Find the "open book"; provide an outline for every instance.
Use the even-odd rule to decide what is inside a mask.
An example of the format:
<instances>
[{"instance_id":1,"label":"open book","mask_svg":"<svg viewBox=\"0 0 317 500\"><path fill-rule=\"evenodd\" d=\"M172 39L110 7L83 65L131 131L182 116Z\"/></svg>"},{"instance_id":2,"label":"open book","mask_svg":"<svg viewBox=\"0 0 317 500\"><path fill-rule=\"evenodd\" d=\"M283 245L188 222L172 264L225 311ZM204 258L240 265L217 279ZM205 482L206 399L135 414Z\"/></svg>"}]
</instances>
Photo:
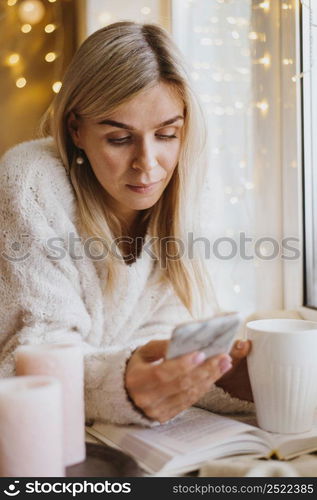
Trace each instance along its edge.
<instances>
[{"instance_id":1,"label":"open book","mask_svg":"<svg viewBox=\"0 0 317 500\"><path fill-rule=\"evenodd\" d=\"M90 427L86 427L87 432L104 443L118 448L134 458L147 473L160 476L181 474L198 469L208 460L218 458L247 454L257 457L265 457L269 458L275 455L280 459L287 460L299 455L317 450L317 421L312 431L300 434L281 435L264 431L256 427L255 417L252 421L255 425L238 421L232 418L221 416L202 409L192 407L185 411L168 423L148 428L134 425L120 426L96 422Z\"/></svg>"}]
</instances>

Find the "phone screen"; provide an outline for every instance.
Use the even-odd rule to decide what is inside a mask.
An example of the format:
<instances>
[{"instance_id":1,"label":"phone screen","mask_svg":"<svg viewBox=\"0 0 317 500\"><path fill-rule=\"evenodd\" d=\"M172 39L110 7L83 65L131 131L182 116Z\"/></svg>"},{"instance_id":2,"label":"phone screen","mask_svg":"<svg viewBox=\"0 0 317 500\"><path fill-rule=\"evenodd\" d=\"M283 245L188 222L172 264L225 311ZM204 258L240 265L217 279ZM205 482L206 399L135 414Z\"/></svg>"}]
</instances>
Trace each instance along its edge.
<instances>
[{"instance_id":1,"label":"phone screen","mask_svg":"<svg viewBox=\"0 0 317 500\"><path fill-rule=\"evenodd\" d=\"M224 313L199 321L195 321L177 325L173 331L167 352L166 359L170 359L195 351L202 351L209 357L219 354L229 352L233 343L235 335L241 323L240 315L236 312Z\"/></svg>"}]
</instances>

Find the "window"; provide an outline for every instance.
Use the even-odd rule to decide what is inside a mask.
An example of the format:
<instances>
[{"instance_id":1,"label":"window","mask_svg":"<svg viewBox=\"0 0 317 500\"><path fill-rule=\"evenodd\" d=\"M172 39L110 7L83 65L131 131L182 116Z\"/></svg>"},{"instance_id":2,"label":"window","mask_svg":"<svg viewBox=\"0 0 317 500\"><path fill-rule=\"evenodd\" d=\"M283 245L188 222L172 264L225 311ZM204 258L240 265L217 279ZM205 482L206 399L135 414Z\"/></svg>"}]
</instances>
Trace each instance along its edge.
<instances>
[{"instance_id":1,"label":"window","mask_svg":"<svg viewBox=\"0 0 317 500\"><path fill-rule=\"evenodd\" d=\"M304 305L313 308L317 308L317 193L317 61L316 57L317 53L317 4L312 0L303 0L302 5L302 33L301 37L302 53L303 97L303 125L302 129L304 172L304 231L305 253L304 276Z\"/></svg>"}]
</instances>

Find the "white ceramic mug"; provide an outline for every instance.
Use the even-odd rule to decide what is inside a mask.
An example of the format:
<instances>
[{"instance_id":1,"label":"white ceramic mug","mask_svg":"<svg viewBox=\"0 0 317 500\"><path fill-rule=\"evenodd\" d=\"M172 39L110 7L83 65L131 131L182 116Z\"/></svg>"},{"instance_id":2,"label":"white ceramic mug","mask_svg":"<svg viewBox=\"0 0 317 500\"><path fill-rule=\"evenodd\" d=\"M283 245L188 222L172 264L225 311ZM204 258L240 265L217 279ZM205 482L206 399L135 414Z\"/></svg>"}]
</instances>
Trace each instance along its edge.
<instances>
[{"instance_id":1,"label":"white ceramic mug","mask_svg":"<svg viewBox=\"0 0 317 500\"><path fill-rule=\"evenodd\" d=\"M252 343L252 348L247 360L249 374L255 404L258 426L265 430L280 433L299 433L309 431L313 427L314 414L317 403L317 323L305 320L289 319L264 319L248 322L246 326L247 337Z\"/></svg>"}]
</instances>

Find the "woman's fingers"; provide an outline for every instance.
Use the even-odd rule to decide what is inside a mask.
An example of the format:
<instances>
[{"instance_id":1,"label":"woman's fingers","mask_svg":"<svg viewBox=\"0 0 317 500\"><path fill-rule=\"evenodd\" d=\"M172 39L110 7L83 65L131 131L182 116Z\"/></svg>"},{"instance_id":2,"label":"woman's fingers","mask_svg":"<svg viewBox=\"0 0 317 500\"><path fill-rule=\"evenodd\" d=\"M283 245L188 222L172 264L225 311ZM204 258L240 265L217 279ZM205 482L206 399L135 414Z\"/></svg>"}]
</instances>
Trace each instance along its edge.
<instances>
[{"instance_id":1,"label":"woman's fingers","mask_svg":"<svg viewBox=\"0 0 317 500\"><path fill-rule=\"evenodd\" d=\"M155 406L150 407L146 409L147 415L151 418L157 420L162 423L172 418L182 411L191 406L200 399L200 397L208 391L209 391L214 382L209 378L207 378L198 385L194 385L186 391L184 391L178 394L175 394L163 400Z\"/></svg>"},{"instance_id":2,"label":"woman's fingers","mask_svg":"<svg viewBox=\"0 0 317 500\"><path fill-rule=\"evenodd\" d=\"M189 373L200 364L204 362L205 357L196 352L197 353L192 353L173 359L165 361L158 365L154 365L147 362L139 362L137 367L133 370L128 370L126 377L126 382L128 386L132 386L136 389L140 389L142 391L149 391L168 383L177 378L182 377Z\"/></svg>"},{"instance_id":3,"label":"woman's fingers","mask_svg":"<svg viewBox=\"0 0 317 500\"><path fill-rule=\"evenodd\" d=\"M168 341L153 341L138 349L133 353L127 365L125 377L125 385L128 393L134 402L148 417L157 419L161 421L171 418L178 412L190 406L211 387L213 383L232 367L230 355L222 354L213 357L206 360L204 354L200 352L194 352L169 360L163 360Z\"/></svg>"},{"instance_id":4,"label":"woman's fingers","mask_svg":"<svg viewBox=\"0 0 317 500\"><path fill-rule=\"evenodd\" d=\"M225 354L216 356L205 361L205 357L198 353L193 353L177 358L165 361L158 365L154 366L147 363L138 367L138 369L127 374L127 384L142 392L153 391L159 398L178 392L188 385L190 380L191 384L195 384L208 377L215 381L231 368L231 357Z\"/></svg>"},{"instance_id":5,"label":"woman's fingers","mask_svg":"<svg viewBox=\"0 0 317 500\"><path fill-rule=\"evenodd\" d=\"M233 360L237 359L241 359L247 356L249 353L251 349L251 342L248 340L243 341L245 340L238 339L234 344L231 350L230 355L232 356Z\"/></svg>"},{"instance_id":6,"label":"woman's fingers","mask_svg":"<svg viewBox=\"0 0 317 500\"><path fill-rule=\"evenodd\" d=\"M219 355L206 361L195 369L184 373L172 379L164 378L165 382L161 379L161 383L149 390L147 386L141 386L137 388L133 395L135 403L138 407L142 408L145 413L150 416L158 411L159 406L163 405L167 412L169 412L169 399L177 396L183 401L189 400L194 402L196 393L202 394L207 391L216 380L227 370L231 369L231 358L227 355ZM163 371L164 367L163 365L159 368Z\"/></svg>"}]
</instances>

